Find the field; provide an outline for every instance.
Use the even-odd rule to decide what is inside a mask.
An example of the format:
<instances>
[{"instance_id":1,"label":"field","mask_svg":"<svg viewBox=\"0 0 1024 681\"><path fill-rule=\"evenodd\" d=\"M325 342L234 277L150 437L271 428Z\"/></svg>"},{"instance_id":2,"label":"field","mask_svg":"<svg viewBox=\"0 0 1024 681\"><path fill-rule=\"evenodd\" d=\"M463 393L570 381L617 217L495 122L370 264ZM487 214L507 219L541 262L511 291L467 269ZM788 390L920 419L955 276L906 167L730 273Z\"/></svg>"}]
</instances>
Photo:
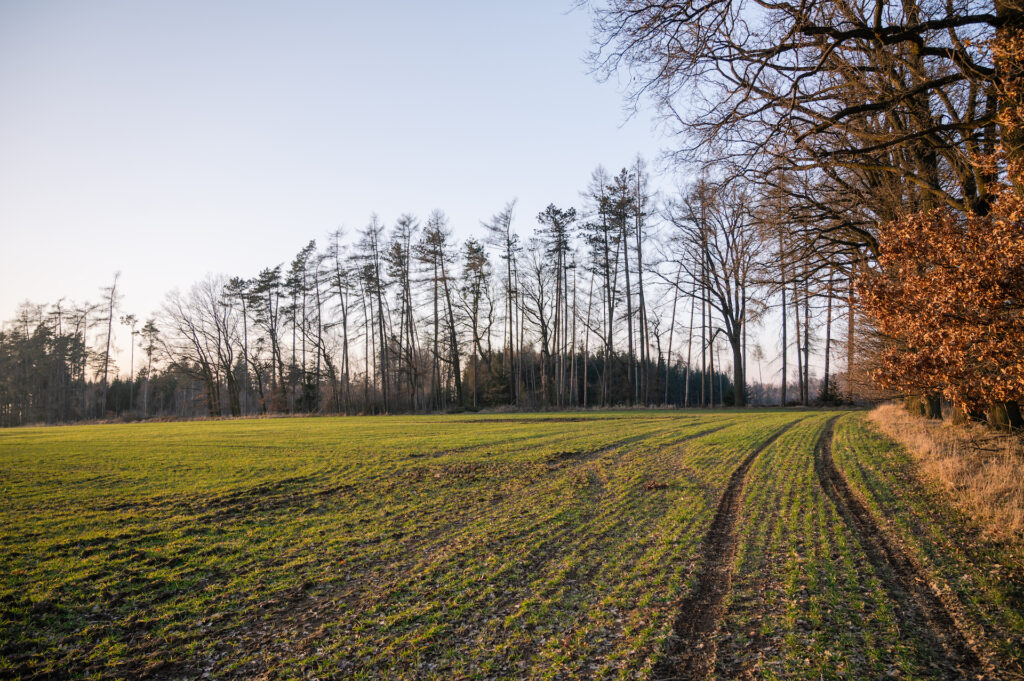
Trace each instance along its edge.
<instances>
[{"instance_id":1,"label":"field","mask_svg":"<svg viewBox=\"0 0 1024 681\"><path fill-rule=\"evenodd\" d=\"M875 432L863 412L752 410L276 419L15 429L0 432L0 678L218 678L317 679L666 678L871 679L1024 678L1024 552L1019 542L989 539L934 486L917 476L908 454Z\"/></svg>"}]
</instances>

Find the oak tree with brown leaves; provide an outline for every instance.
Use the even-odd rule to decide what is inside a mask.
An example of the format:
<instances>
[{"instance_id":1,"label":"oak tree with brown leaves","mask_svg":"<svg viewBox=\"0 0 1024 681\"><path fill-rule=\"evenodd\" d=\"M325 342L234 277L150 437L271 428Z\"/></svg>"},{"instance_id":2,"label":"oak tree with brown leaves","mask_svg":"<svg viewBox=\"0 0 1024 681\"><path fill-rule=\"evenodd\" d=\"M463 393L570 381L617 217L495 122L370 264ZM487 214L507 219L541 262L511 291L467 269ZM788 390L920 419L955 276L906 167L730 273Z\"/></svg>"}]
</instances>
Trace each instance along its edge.
<instances>
[{"instance_id":1,"label":"oak tree with brown leaves","mask_svg":"<svg viewBox=\"0 0 1024 681\"><path fill-rule=\"evenodd\" d=\"M968 411L993 411L992 405L1003 405L1011 422L1020 422L1016 405L1024 396L1024 356L1021 352L1021 341L1024 337L1024 211L1024 201L1012 191L1004 190L987 216L957 214L947 209L915 214L883 226L880 232L882 251L878 268L860 280L858 287L862 308L894 342L883 353L874 377L887 386L908 393L930 395L939 393Z\"/></svg>"},{"instance_id":2,"label":"oak tree with brown leaves","mask_svg":"<svg viewBox=\"0 0 1024 681\"><path fill-rule=\"evenodd\" d=\"M1024 42L1019 31L1004 31L993 46L994 61L1001 76L998 89L1001 101L999 121L1003 140L1002 156L976 158L976 162L990 173L1006 160L1005 182L992 182L990 210L964 213L945 208L915 213L881 226L879 237L881 254L877 268L861 278L858 286L862 307L893 343L883 352L874 377L885 385L906 392L935 396L940 393L968 412L988 411L990 421L998 425L1023 426L1018 403L1024 398L1024 357L1019 350L1024 333L1024 170L1018 139L1022 125L1022 69Z\"/></svg>"}]
</instances>

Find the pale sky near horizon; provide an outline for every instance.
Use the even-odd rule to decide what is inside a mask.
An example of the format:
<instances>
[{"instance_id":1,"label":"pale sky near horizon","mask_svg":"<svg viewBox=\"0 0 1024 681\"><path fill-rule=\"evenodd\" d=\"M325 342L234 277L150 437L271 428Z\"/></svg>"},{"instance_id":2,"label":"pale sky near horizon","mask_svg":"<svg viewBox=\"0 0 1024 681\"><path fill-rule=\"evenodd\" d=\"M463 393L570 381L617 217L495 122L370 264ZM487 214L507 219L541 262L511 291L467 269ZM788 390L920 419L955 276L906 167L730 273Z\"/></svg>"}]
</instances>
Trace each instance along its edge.
<instances>
[{"instance_id":1,"label":"pale sky near horizon","mask_svg":"<svg viewBox=\"0 0 1024 681\"><path fill-rule=\"evenodd\" d=\"M157 2L1 0L0 11L0 319L10 319L20 301L93 300L119 269L125 310L144 318L158 307L167 290L185 288L208 273L251 276L261 268L289 260L302 245L342 225L354 232L376 211L388 225L404 211L424 218L434 207L446 211L458 238L479 231L479 223L518 196L518 230L527 235L535 225L534 215L549 202L574 206L598 163L616 170L639 153L654 162L662 143L649 111L627 117L620 83L598 83L583 60L590 47L590 16L567 1L500 4L475 2Z\"/></svg>"}]
</instances>

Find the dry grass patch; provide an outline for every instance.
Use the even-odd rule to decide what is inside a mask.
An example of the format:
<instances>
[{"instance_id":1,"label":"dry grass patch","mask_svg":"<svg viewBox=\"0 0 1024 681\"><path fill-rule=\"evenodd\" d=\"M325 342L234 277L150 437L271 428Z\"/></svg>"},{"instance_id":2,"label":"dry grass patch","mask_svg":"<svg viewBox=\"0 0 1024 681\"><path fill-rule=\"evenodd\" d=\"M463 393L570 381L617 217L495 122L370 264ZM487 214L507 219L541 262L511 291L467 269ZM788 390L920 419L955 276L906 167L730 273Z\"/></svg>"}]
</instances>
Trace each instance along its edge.
<instances>
[{"instance_id":1,"label":"dry grass patch","mask_svg":"<svg viewBox=\"0 0 1024 681\"><path fill-rule=\"evenodd\" d=\"M912 416L896 404L887 404L876 408L869 415L870 420L887 436L903 444L916 460L924 474L945 486L962 509L978 520L989 535L1006 539L1021 539L1024 535L1024 441L1020 436L997 433L981 424L955 425Z\"/></svg>"}]
</instances>

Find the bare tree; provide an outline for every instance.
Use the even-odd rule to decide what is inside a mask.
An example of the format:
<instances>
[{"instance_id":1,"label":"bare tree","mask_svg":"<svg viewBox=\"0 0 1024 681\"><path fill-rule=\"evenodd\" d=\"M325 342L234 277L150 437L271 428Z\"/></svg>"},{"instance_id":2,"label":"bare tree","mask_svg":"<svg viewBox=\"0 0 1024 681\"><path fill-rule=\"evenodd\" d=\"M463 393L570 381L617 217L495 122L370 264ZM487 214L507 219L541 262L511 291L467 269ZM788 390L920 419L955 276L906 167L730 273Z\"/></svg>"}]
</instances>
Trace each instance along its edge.
<instances>
[{"instance_id":1,"label":"bare tree","mask_svg":"<svg viewBox=\"0 0 1024 681\"><path fill-rule=\"evenodd\" d=\"M543 239L533 238L527 244L524 266L525 277L522 292L527 316L536 327L540 344L540 384L541 403L547 407L553 399L551 381L552 347L556 344L559 299L558 290L559 264L550 262Z\"/></svg>"},{"instance_id":2,"label":"bare tree","mask_svg":"<svg viewBox=\"0 0 1024 681\"><path fill-rule=\"evenodd\" d=\"M417 395L419 387L419 375L417 361L417 339L412 288L413 240L420 227L413 216L406 214L399 217L394 227L385 257L387 265L387 273L394 285L398 301L399 332L397 336L399 371L405 378L411 409L417 410Z\"/></svg>"},{"instance_id":3,"label":"bare tree","mask_svg":"<svg viewBox=\"0 0 1024 681\"><path fill-rule=\"evenodd\" d=\"M516 281L517 259L520 249L519 238L512 228L512 224L516 202L512 200L506 204L504 208L493 216L490 221L482 223L487 232L487 243L498 250L500 259L505 262L504 290L505 308L505 360L503 365L504 371L508 377L510 397L517 397L519 380L518 373L513 368L516 347L515 326L516 298L517 294Z\"/></svg>"},{"instance_id":4,"label":"bare tree","mask_svg":"<svg viewBox=\"0 0 1024 681\"><path fill-rule=\"evenodd\" d=\"M556 403L563 407L566 396L567 340L569 336L569 305L568 282L570 244L572 235L572 227L576 219L576 211L573 207L563 210L550 203L545 210L538 214L537 219L542 226L540 237L545 256L553 258L554 286L554 304L552 344L556 355L556 366L553 371L556 381Z\"/></svg>"},{"instance_id":5,"label":"bare tree","mask_svg":"<svg viewBox=\"0 0 1024 681\"><path fill-rule=\"evenodd\" d=\"M387 283L384 277L384 247L383 238L384 226L375 213L361 233L357 255L361 264L362 278L366 293L372 304L376 304L376 311L371 310L371 316L376 315L376 326L373 331L379 344L378 364L383 410L386 414L389 410L389 362L385 305L386 289ZM372 354L368 346L367 352Z\"/></svg>"},{"instance_id":6,"label":"bare tree","mask_svg":"<svg viewBox=\"0 0 1024 681\"><path fill-rule=\"evenodd\" d=\"M106 324L105 343L103 358L102 390L99 405L100 417L106 412L106 404L108 389L108 373L110 365L110 353L113 334L113 324L116 310L120 303L121 296L118 289L118 283L120 276L119 270L114 275L111 285L103 288L102 293L106 311L104 316L100 321Z\"/></svg>"},{"instance_id":7,"label":"bare tree","mask_svg":"<svg viewBox=\"0 0 1024 681\"><path fill-rule=\"evenodd\" d=\"M472 238L465 241L463 256L462 283L460 294L462 309L470 330L471 354L472 406L477 408L479 399L479 363L481 359L490 364L490 348L485 349L482 342L482 336L490 337L490 320L493 315L484 310L485 305L493 310L493 300L490 295L491 267L483 244Z\"/></svg>"},{"instance_id":8,"label":"bare tree","mask_svg":"<svg viewBox=\"0 0 1024 681\"><path fill-rule=\"evenodd\" d=\"M227 378L223 369L231 367L234 319L229 306L223 304L223 282L217 278L209 277L191 288L186 296L175 290L168 295L160 312L159 323L163 330L160 339L161 348L167 361L182 372L199 380L204 384L207 410L211 416L220 416L222 412L222 381ZM236 399L231 397L231 407L233 414L237 408Z\"/></svg>"},{"instance_id":9,"label":"bare tree","mask_svg":"<svg viewBox=\"0 0 1024 681\"><path fill-rule=\"evenodd\" d=\"M340 319L342 350L341 370L342 378L342 390L344 394L342 401L345 413L349 413L351 406L350 362L350 349L349 345L351 308L350 299L354 286L352 279L352 270L347 261L345 254L346 247L342 242L343 230L338 229L331 233L327 255L331 266L330 279L331 289L336 297Z\"/></svg>"},{"instance_id":10,"label":"bare tree","mask_svg":"<svg viewBox=\"0 0 1024 681\"><path fill-rule=\"evenodd\" d=\"M121 315L120 320L121 324L129 328L131 341L130 356L129 399L129 410L134 410L134 356L135 338L138 332L136 330L138 319L134 314Z\"/></svg>"},{"instance_id":11,"label":"bare tree","mask_svg":"<svg viewBox=\"0 0 1024 681\"><path fill-rule=\"evenodd\" d=\"M612 198L609 194L610 179L603 167L598 167L592 174L586 197L589 203L587 221L582 225L585 240L589 247L589 269L600 280L603 322L600 329L593 329L603 343L603 356L601 382L601 401L604 406L610 403L611 364L614 358L615 312L619 295L617 287L621 238L621 227L615 224L612 214Z\"/></svg>"},{"instance_id":12,"label":"bare tree","mask_svg":"<svg viewBox=\"0 0 1024 681\"><path fill-rule=\"evenodd\" d=\"M743 331L747 305L746 294L751 289L756 259L760 249L759 233L748 209L750 198L745 189L729 184L709 185L702 181L687 195L669 205L668 216L675 228L675 235L680 253L697 252L702 265L694 265L692 259L681 256L679 262L695 286L704 292L707 304L719 314L723 325L722 330L732 349L733 380L736 406L746 405L743 348Z\"/></svg>"},{"instance_id":13,"label":"bare tree","mask_svg":"<svg viewBox=\"0 0 1024 681\"><path fill-rule=\"evenodd\" d=\"M687 143L677 150L677 157L693 159L712 151L733 161L739 170L763 169L765 164L802 170L844 168L896 177L914 189L920 198L975 212L987 210L986 180L972 158L995 144L998 75L985 46L1004 22L1021 20L1016 3L952 2L855 3L848 0L816 0L809 3L748 5L732 0L635 3L631 0L611 0L594 4L598 44L591 61L608 76L620 69L630 72L633 98L650 95L671 123L687 135Z\"/></svg>"}]
</instances>

